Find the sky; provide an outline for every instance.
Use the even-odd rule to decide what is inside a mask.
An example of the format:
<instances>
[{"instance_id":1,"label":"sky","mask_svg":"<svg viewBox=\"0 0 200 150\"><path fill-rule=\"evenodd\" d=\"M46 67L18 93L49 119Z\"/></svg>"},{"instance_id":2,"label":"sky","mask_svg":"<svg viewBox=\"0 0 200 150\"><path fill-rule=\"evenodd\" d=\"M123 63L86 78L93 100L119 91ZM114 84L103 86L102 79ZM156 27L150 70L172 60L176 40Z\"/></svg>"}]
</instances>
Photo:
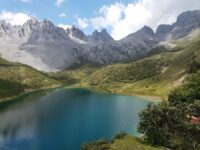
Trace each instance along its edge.
<instances>
[{"instance_id":1,"label":"sky","mask_svg":"<svg viewBox=\"0 0 200 150\"><path fill-rule=\"evenodd\" d=\"M83 30L87 34L91 34L95 29L100 30L104 27L109 32L114 39L118 40L126 36L131 33L135 32L141 28L145 25L149 26L155 30L159 24L171 24L176 21L176 17L181 13L185 11L192 10L200 9L200 0L0 0L0 20L5 20L13 25L21 25L29 19L33 17L40 20L47 19L53 22L54 24L64 28L74 25L78 27Z\"/></svg>"}]
</instances>

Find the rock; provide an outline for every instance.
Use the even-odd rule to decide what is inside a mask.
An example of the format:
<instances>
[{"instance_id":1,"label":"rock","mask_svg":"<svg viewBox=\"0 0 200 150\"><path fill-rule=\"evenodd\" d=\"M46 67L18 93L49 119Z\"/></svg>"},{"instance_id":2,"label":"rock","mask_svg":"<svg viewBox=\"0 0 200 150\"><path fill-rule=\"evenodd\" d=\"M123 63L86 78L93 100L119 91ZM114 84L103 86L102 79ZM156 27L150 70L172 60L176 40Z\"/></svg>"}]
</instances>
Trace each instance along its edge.
<instances>
[{"instance_id":1,"label":"rock","mask_svg":"<svg viewBox=\"0 0 200 150\"><path fill-rule=\"evenodd\" d=\"M113 41L113 39L108 33L106 29L102 29L100 32L96 30L93 32L90 38L90 42L101 43L99 44L104 43L108 43Z\"/></svg>"},{"instance_id":2,"label":"rock","mask_svg":"<svg viewBox=\"0 0 200 150\"><path fill-rule=\"evenodd\" d=\"M170 45L175 40L183 37L187 35L192 31L200 27L200 10L188 11L179 15L176 22L171 25L159 25L155 33L150 27L146 26L136 32L129 35L121 40L115 41L104 28L100 31L94 31L91 36L86 36L83 31L73 26L65 30L55 25L49 20L40 21L34 18L30 19L23 26L14 26L4 21L0 21L0 47L1 45L0 53L2 57L11 61L23 63L45 72L58 71L71 67L74 65L85 63L85 62L100 65L110 64L118 62L125 62L140 58L154 53L157 47L165 45Z\"/></svg>"}]
</instances>

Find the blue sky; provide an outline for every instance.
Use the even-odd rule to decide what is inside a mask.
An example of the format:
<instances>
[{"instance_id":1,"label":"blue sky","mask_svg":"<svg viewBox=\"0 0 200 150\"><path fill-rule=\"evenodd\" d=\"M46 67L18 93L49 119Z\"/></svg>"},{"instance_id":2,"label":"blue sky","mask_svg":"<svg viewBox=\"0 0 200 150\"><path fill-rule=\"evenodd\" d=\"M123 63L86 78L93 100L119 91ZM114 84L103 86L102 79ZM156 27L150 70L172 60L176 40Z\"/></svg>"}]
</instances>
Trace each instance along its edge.
<instances>
[{"instance_id":1,"label":"blue sky","mask_svg":"<svg viewBox=\"0 0 200 150\"><path fill-rule=\"evenodd\" d=\"M109 32L115 39L119 39L131 33L136 31L146 25L150 26L155 30L158 25L162 23L166 23L170 24L174 22L176 18L181 12L189 10L200 9L200 0L120 0L122 1L116 0L0 0L0 18L12 23L16 23L20 24L28 18L33 16L41 20L45 18L51 20L57 25L61 24L66 25L70 25L74 24L80 28L88 34L90 34L93 30L98 29L106 28ZM58 5L59 1L61 3Z\"/></svg>"},{"instance_id":2,"label":"blue sky","mask_svg":"<svg viewBox=\"0 0 200 150\"><path fill-rule=\"evenodd\" d=\"M3 10L15 12L23 12L40 19L42 19L41 20L46 18L52 21L56 24L61 24L59 23L66 24L72 24L76 23L76 18L79 17L83 17L90 18L95 16L95 15L98 11L103 5L109 5L114 3L118 1L114 0L64 0L60 6L56 6L56 0L28 0L27 2L22 0L0 0L0 10L3 11ZM134 1L135 0L123 0L123 4L127 4ZM62 13L63 13L67 16L62 18L58 16Z\"/></svg>"}]
</instances>

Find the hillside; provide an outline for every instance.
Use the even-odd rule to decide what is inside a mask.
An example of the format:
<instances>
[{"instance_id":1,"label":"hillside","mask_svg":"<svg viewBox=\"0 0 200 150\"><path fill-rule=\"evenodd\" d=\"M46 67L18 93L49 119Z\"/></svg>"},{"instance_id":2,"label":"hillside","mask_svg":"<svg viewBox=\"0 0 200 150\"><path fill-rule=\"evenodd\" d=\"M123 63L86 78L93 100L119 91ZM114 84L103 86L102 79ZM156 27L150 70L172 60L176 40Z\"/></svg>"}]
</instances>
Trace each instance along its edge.
<instances>
[{"instance_id":1,"label":"hillside","mask_svg":"<svg viewBox=\"0 0 200 150\"><path fill-rule=\"evenodd\" d=\"M86 36L83 31L73 26L65 30L55 25L50 21L46 19L42 21L33 18L29 20L21 26L14 26L4 21L0 21L0 32L2 33L0 37L0 46L1 44L0 55L4 58L13 62L18 62L26 64L44 72L50 72L48 74L37 71L30 67L21 64L11 63L0 58L0 71L2 86L2 96L0 98L7 97L5 93L10 90L10 86L14 89L9 96L14 95L23 91L48 87L57 84L61 82L65 85L73 85L101 90L109 92L126 94L131 95L135 94L144 95L158 96L163 98L167 98L167 96L172 89L182 84L187 74L199 67L198 60L199 60L200 30L200 10L182 12L177 18L176 22L171 25L159 25L155 32L150 27L146 26L135 32L130 34L119 41L115 41L107 32L104 28L102 31L96 31L90 36ZM78 69L70 69L76 67Z\"/></svg>"},{"instance_id":2,"label":"hillside","mask_svg":"<svg viewBox=\"0 0 200 150\"><path fill-rule=\"evenodd\" d=\"M35 89L49 88L50 87L58 86L60 83L57 81L48 77L44 74L30 67L20 64L16 63L12 63L0 58L0 99L1 99L18 95L21 93L31 91Z\"/></svg>"},{"instance_id":3,"label":"hillside","mask_svg":"<svg viewBox=\"0 0 200 150\"><path fill-rule=\"evenodd\" d=\"M65 85L73 85L81 82L81 80L85 78L89 75L98 70L99 68L93 65L89 64L85 64L85 65L79 67L66 70L60 71L61 72L51 73L47 74L50 75L48 76L64 84Z\"/></svg>"},{"instance_id":4,"label":"hillside","mask_svg":"<svg viewBox=\"0 0 200 150\"><path fill-rule=\"evenodd\" d=\"M115 64L104 67L96 71L90 75L85 77L80 83L79 85L85 87L90 87L107 91L115 93L131 94L151 95L160 96L166 98L170 91L174 88L178 86L183 82L189 71L188 70L189 67L192 67L192 63L198 60L200 51L200 41L199 34L195 35L195 37L192 33L193 37L189 40L187 37L177 41L175 41L176 47L172 49L168 50L165 48L165 51L158 54L153 55L140 60L129 63L122 64L122 63ZM157 47L158 51L164 49L163 47ZM198 67L198 65L194 66L193 67Z\"/></svg>"},{"instance_id":5,"label":"hillside","mask_svg":"<svg viewBox=\"0 0 200 150\"><path fill-rule=\"evenodd\" d=\"M185 84L176 89L171 92L168 98L168 101L164 101L156 105L148 105L147 108L140 113L140 120L138 128L139 132L145 135L145 140L150 143L154 145L160 145L171 149L180 150L199 150L200 148L200 89L200 71L197 71L188 76L186 80L185 79Z\"/></svg>"},{"instance_id":6,"label":"hillside","mask_svg":"<svg viewBox=\"0 0 200 150\"><path fill-rule=\"evenodd\" d=\"M185 79L185 84L179 87L174 90L169 94L168 101L164 101L157 104L149 104L146 109L140 112L140 120L138 130L143 136L142 138L136 139L123 133L116 135L114 139L110 141L104 140L100 140L83 144L81 150L147 150L166 149L168 148L176 150L199 150L200 148L200 93L200 73L199 69L193 72ZM167 148L152 147L146 144L157 145Z\"/></svg>"}]
</instances>

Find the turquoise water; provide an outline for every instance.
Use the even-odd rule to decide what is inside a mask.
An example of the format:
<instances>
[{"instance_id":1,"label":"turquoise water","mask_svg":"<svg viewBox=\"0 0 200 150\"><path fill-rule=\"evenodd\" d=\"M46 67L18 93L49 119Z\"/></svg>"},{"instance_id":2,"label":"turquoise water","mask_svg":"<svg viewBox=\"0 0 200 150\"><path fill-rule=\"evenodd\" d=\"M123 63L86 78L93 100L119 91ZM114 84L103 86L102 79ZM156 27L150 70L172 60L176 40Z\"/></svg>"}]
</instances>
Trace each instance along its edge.
<instances>
[{"instance_id":1,"label":"turquoise water","mask_svg":"<svg viewBox=\"0 0 200 150\"><path fill-rule=\"evenodd\" d=\"M133 135L138 135L137 131L137 127L139 119L138 114L142 109L144 109L149 102L141 98L121 95L96 93L85 89L60 89L44 94L33 94L20 98L20 102L16 103L0 112L0 150L79 150L81 143L98 139L103 137L108 138L112 138L114 134L123 131Z\"/></svg>"}]
</instances>

